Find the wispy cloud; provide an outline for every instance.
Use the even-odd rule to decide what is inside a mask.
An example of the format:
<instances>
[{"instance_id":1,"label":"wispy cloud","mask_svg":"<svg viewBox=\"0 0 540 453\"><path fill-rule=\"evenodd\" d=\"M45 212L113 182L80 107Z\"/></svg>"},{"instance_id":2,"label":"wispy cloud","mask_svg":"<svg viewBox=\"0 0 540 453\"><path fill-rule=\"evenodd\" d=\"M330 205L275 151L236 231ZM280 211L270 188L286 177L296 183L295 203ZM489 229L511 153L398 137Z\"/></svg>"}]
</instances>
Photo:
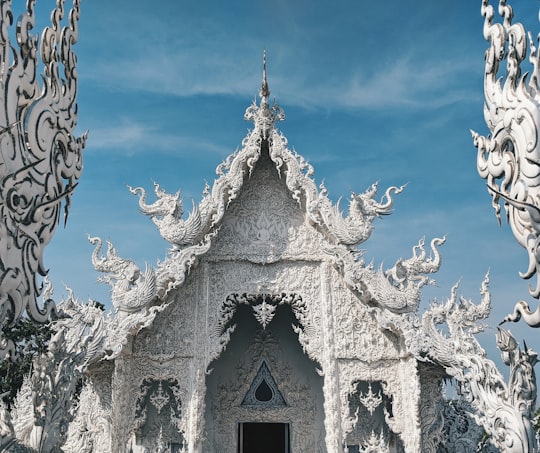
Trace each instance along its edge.
<instances>
[{"instance_id":1,"label":"wispy cloud","mask_svg":"<svg viewBox=\"0 0 540 453\"><path fill-rule=\"evenodd\" d=\"M121 124L117 124L106 127L96 128L91 131L91 145L93 149L115 149L132 150L141 146L141 141L148 142L149 135L153 133L153 128L147 125L142 124L126 118L125 117Z\"/></svg>"},{"instance_id":2,"label":"wispy cloud","mask_svg":"<svg viewBox=\"0 0 540 453\"><path fill-rule=\"evenodd\" d=\"M343 68L329 64L322 67L313 48L309 53L310 57L301 56L300 49L278 48L274 54L270 53L270 84L275 94L289 104L306 107L353 108L379 109L393 107L440 106L454 102L480 97L476 88L469 90L460 83L464 73L481 72L481 61L462 55L443 54L435 48L428 52L424 46L411 46L399 50L399 55L393 59L356 59L357 63ZM261 55L264 44L258 37L248 41L243 35L229 36L226 44L216 41L173 38L166 46L143 40L144 34L133 37L133 53L100 58L80 72L83 80L106 85L115 90L156 93L175 96L214 95L253 96L261 80ZM301 65L296 62L299 57L302 61Z\"/></svg>"},{"instance_id":3,"label":"wispy cloud","mask_svg":"<svg viewBox=\"0 0 540 453\"><path fill-rule=\"evenodd\" d=\"M91 128L88 148L94 150L103 150L120 152L125 155L132 155L142 152L166 153L173 152L178 155L184 150L187 154L196 151L220 156L230 152L228 148L210 140L202 140L200 136L192 137L179 135L165 131L158 127L140 122L135 119L123 116L119 124L108 126Z\"/></svg>"},{"instance_id":4,"label":"wispy cloud","mask_svg":"<svg viewBox=\"0 0 540 453\"><path fill-rule=\"evenodd\" d=\"M439 107L450 103L473 98L480 98L481 94L475 91L467 92L461 87L455 85L454 81L465 71L470 70L463 58L456 61L442 61L438 58L429 60L421 60L417 58L409 57L395 60L391 64L381 68L375 73L369 76L359 68L352 77L343 91L335 93L336 101L343 106L377 108L384 108L396 106L408 106Z\"/></svg>"},{"instance_id":5,"label":"wispy cloud","mask_svg":"<svg viewBox=\"0 0 540 453\"><path fill-rule=\"evenodd\" d=\"M464 100L481 99L477 90L469 90L456 82L465 71L471 71L464 59L449 61L418 59L410 57L397 59L390 64L370 69L359 67L347 73L306 82L304 75L277 69L269 79L274 93L289 104L306 107L339 108L360 108L381 109L399 106L406 107L438 107ZM168 54L154 55L149 65L148 58L118 60L113 69L108 65L95 67L90 77L104 81L114 88L120 90L139 91L177 96L212 95L252 96L257 89L261 78L259 68L245 58L234 56L193 54L188 51L172 55ZM276 76L281 72L288 76Z\"/></svg>"}]
</instances>

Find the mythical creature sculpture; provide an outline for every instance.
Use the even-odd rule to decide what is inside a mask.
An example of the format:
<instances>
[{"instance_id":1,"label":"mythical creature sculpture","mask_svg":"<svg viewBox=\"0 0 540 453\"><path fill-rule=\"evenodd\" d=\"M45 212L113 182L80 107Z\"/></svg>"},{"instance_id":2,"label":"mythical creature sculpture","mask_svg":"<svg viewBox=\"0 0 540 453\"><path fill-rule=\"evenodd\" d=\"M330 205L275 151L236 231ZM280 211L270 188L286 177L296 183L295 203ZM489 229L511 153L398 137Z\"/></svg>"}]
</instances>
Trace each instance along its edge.
<instances>
[{"instance_id":1,"label":"mythical creature sculpture","mask_svg":"<svg viewBox=\"0 0 540 453\"><path fill-rule=\"evenodd\" d=\"M102 346L105 335L103 311L93 303L84 305L75 300L71 290L68 299L58 306L60 319L53 323L54 334L50 341L46 353L36 358L33 364L33 373L26 378L22 388L17 397L11 417L14 428L14 436L26 449L22 451L57 452L65 441L68 427L73 418L73 401L77 386L88 365L103 357Z\"/></svg>"},{"instance_id":2,"label":"mythical creature sculpture","mask_svg":"<svg viewBox=\"0 0 540 453\"><path fill-rule=\"evenodd\" d=\"M484 137L472 131L474 143L477 148L477 166L480 176L486 180L498 221L500 222L502 204L513 233L519 244L527 250L529 261L527 270L519 275L528 280L540 271L540 238L540 145L538 130L540 120L538 104L540 100L539 69L540 55L530 33L529 38L530 51L528 51L526 31L521 23L513 23L513 9L504 0L500 0L498 10L503 23L494 23L494 9L487 0L482 1L482 14L485 19L483 33L490 46L487 50L485 61L484 88L485 95L484 114L491 136ZM521 310L527 323L538 327L538 316L531 316L526 303L521 301L515 310ZM520 65L527 58L534 68L530 75L521 73ZM540 295L540 280L537 279L536 288L530 288L531 295L538 299ZM501 78L500 70L506 59L506 78ZM515 315L507 320L518 320L519 316Z\"/></svg>"},{"instance_id":3,"label":"mythical creature sculpture","mask_svg":"<svg viewBox=\"0 0 540 453\"><path fill-rule=\"evenodd\" d=\"M37 276L46 274L43 259L44 248L52 239L60 219L63 204L66 220L71 197L82 171L82 153L87 135L77 138L72 134L77 124L77 83L76 60L72 47L77 42L80 1L75 0L68 19L70 25L60 26L64 15L64 0L59 0L51 16L52 24L43 31L40 46L37 35L31 33L35 24L34 1L27 1L26 13L20 16L17 24L16 43L12 43L9 31L13 18L10 1L1 1L0 6L0 78L2 82L0 92L1 103L0 118L0 235L3 239L0 244L0 320L13 324L25 311L34 320L41 322L48 320L54 309L53 302L39 308L37 300L42 290ZM14 354L14 347L5 339L0 338L0 358ZM39 67L44 67L40 87L38 73Z\"/></svg>"},{"instance_id":4,"label":"mythical creature sculpture","mask_svg":"<svg viewBox=\"0 0 540 453\"><path fill-rule=\"evenodd\" d=\"M109 241L108 245L106 257L100 256L102 245L101 239L97 237L89 237L89 241L96 246L92 256L92 261L93 265L96 270L106 274L99 280L110 285L112 289L111 298L116 311L118 312L131 313L136 312L147 306L156 294L156 278L154 270L148 266L142 275L140 269L133 261L119 257L115 248Z\"/></svg>"},{"instance_id":5,"label":"mythical creature sculpture","mask_svg":"<svg viewBox=\"0 0 540 453\"><path fill-rule=\"evenodd\" d=\"M481 287L482 302L477 305L457 295L457 285L452 288L451 296L446 303L433 303L420 319L416 316L407 316L386 312L375 306L372 311L383 327L405 336L406 345L419 359L438 364L459 383L461 393L470 404L473 410L472 416L484 428L492 444L502 452L535 452L537 447L533 428L531 422L536 400L536 383L534 369L537 354L526 348L523 352L517 348L517 344L509 332L500 329L497 338L499 347L503 355L503 359L510 367L510 378L507 384L504 377L493 362L489 360L474 335L484 329L480 321L488 317L491 309L491 298L488 287L490 277L486 276ZM446 329L438 329L442 324L446 324Z\"/></svg>"},{"instance_id":6,"label":"mythical creature sculpture","mask_svg":"<svg viewBox=\"0 0 540 453\"><path fill-rule=\"evenodd\" d=\"M397 187L393 186L387 189L381 201L377 202L374 198L378 190L378 183L375 183L362 194L355 194L353 191L349 204L348 215L344 218L340 209L340 200L336 205L332 205L326 196L326 189L321 190L320 207L321 216L328 227L332 235L337 239L338 243L350 246L357 245L365 241L370 237L372 230L372 224L374 219L383 215L391 214L393 205L392 193L397 194L401 193L405 186Z\"/></svg>"},{"instance_id":7,"label":"mythical creature sculpture","mask_svg":"<svg viewBox=\"0 0 540 453\"><path fill-rule=\"evenodd\" d=\"M144 189L139 187L135 188L129 187L131 194L139 194L139 207L144 214L151 216L152 220L159 230L161 236L175 247L181 247L194 244L201 234L202 219L197 205L193 202L193 210L186 221L182 220L183 210L183 205L179 192L173 195L168 194L164 191L160 189L159 184L154 183L155 193L157 197L157 201L150 205L146 204L146 193Z\"/></svg>"},{"instance_id":8,"label":"mythical creature sculpture","mask_svg":"<svg viewBox=\"0 0 540 453\"><path fill-rule=\"evenodd\" d=\"M421 287L427 284L435 283L425 275L437 272L441 264L441 257L437 247L445 243L446 239L444 236L443 238L436 238L432 239L430 246L432 254L429 256L426 255L425 244L425 240L423 237L417 245L413 247L413 256L408 259L404 259L400 258L392 268L388 269L385 273L386 277L390 281L396 286L402 289L413 283Z\"/></svg>"},{"instance_id":9,"label":"mythical creature sculpture","mask_svg":"<svg viewBox=\"0 0 540 453\"><path fill-rule=\"evenodd\" d=\"M420 302L421 290L423 286L434 283L434 281L428 278L425 274L435 273L440 268L441 260L437 247L443 244L445 239L436 238L431 241L431 254L427 257L424 246L424 239L420 240L417 246L413 247L413 256L407 260L401 259L391 268L385 271L381 267L375 271L372 264L366 265L363 260L358 258L358 254L353 254L348 250L335 256L337 266L342 268L345 279L351 288L358 292L362 300L366 303L379 306L394 313L403 313L416 311Z\"/></svg>"},{"instance_id":10,"label":"mythical creature sculpture","mask_svg":"<svg viewBox=\"0 0 540 453\"><path fill-rule=\"evenodd\" d=\"M169 305L165 303L152 305L153 301L159 296L158 288L161 288L162 295L174 286L170 282L165 272L160 269L161 281L159 282L153 267L147 266L144 275L133 261L119 257L116 250L112 244L108 242L106 256L100 256L102 245L101 239L96 237L90 237L89 241L96 246L92 256L92 261L95 269L106 274L99 280L112 286L111 299L116 313L115 317L107 322L107 334L102 349L106 352L105 359L112 359L119 354L131 335L136 333L141 329L151 324L157 313L163 311ZM184 259L180 258L173 262L182 267L183 276L187 272L186 267L190 266L190 258L196 259L190 255Z\"/></svg>"}]
</instances>

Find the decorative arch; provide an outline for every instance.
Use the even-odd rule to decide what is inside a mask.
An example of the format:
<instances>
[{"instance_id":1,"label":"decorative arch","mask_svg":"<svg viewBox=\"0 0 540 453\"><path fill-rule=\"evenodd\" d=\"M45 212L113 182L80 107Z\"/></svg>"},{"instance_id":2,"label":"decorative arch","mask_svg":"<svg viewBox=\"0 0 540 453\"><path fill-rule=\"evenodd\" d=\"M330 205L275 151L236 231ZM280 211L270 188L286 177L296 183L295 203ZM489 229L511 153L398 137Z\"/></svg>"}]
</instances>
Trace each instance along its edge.
<instances>
[{"instance_id":1,"label":"decorative arch","mask_svg":"<svg viewBox=\"0 0 540 453\"><path fill-rule=\"evenodd\" d=\"M275 310L271 321L265 325L254 314L253 308L263 304L263 298L260 294L252 298L233 295L227 298L230 310L230 324L234 324L235 328L225 349L210 365L211 372L206 376L205 415L205 428L206 442L202 451L237 451L239 439L239 425L246 423L280 423L289 425L292 451L303 453L307 445L314 445L324 450L324 414L323 379L317 371L319 364L310 359L304 351L293 326L298 319L292 304L276 302L280 300L300 302L301 298L284 297L264 298L266 304L274 304ZM257 396L258 389L267 394ZM246 303L252 299L255 304Z\"/></svg>"}]
</instances>

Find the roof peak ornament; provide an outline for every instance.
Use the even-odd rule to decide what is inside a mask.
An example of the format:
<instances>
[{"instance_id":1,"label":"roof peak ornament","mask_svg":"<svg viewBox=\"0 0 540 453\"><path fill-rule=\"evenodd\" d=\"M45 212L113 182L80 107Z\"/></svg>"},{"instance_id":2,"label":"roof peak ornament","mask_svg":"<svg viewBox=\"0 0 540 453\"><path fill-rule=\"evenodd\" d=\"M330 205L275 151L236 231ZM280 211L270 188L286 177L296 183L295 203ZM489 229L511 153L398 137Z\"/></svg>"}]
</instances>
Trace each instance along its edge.
<instances>
[{"instance_id":1,"label":"roof peak ornament","mask_svg":"<svg viewBox=\"0 0 540 453\"><path fill-rule=\"evenodd\" d=\"M283 121L285 118L285 113L275 100L271 108L268 101L270 91L267 80L266 50L264 50L263 57L263 77L261 87L259 94L260 98L260 105L258 105L254 99L253 103L246 110L244 117L245 120L254 122L255 128L254 132L258 131L261 137L265 140L269 138L271 130L274 129L276 121Z\"/></svg>"},{"instance_id":2,"label":"roof peak ornament","mask_svg":"<svg viewBox=\"0 0 540 453\"><path fill-rule=\"evenodd\" d=\"M265 102L264 101L268 102L268 97L270 96L270 92L267 81L266 56L266 48L263 53L263 78L261 88L259 94L261 98L261 103Z\"/></svg>"}]
</instances>

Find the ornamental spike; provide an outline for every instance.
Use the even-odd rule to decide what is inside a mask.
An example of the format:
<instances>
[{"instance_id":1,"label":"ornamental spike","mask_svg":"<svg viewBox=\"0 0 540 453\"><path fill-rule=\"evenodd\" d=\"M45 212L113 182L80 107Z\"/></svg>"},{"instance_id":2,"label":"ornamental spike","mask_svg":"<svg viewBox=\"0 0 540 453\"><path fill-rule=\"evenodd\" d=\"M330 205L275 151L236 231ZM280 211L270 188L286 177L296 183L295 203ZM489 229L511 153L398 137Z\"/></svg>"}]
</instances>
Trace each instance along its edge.
<instances>
[{"instance_id":1,"label":"ornamental spike","mask_svg":"<svg viewBox=\"0 0 540 453\"><path fill-rule=\"evenodd\" d=\"M260 92L259 94L261 98L261 103L265 101L266 99L266 103L268 103L268 99L270 95L270 92L267 81L267 71L266 60L267 62L266 53L266 49L264 49L263 56L263 78Z\"/></svg>"},{"instance_id":2,"label":"ornamental spike","mask_svg":"<svg viewBox=\"0 0 540 453\"><path fill-rule=\"evenodd\" d=\"M270 91L267 80L267 65L266 50L263 51L263 78L259 95L261 99L258 106L254 100L252 105L246 109L244 119L253 121L255 125L254 135L259 136L266 140L271 135L271 131L275 128L275 122L280 121L285 119L285 115L282 109L276 103L270 108L268 100L269 99Z\"/></svg>"}]
</instances>

